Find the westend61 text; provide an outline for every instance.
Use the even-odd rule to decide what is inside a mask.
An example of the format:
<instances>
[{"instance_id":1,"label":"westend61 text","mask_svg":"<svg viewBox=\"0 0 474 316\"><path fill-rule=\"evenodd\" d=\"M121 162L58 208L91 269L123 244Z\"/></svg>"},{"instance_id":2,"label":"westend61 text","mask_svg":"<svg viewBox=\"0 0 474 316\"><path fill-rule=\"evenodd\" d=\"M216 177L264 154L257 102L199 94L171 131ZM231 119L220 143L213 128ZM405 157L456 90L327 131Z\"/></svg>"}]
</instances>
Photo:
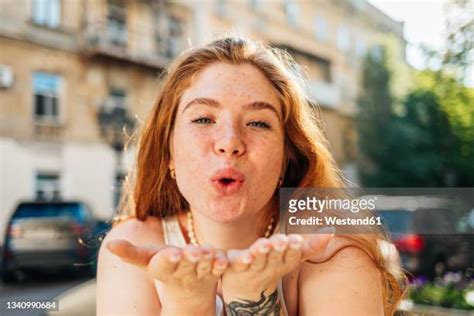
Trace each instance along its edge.
<instances>
[{"instance_id":1,"label":"westend61 text","mask_svg":"<svg viewBox=\"0 0 474 316\"><path fill-rule=\"evenodd\" d=\"M292 225L315 226L324 225L328 225L335 226L333 225L352 226L350 225L365 226L382 225L381 216L373 216L362 218L341 218L333 216L329 216L321 218L320 217L298 218L293 216L289 218L289 224Z\"/></svg>"}]
</instances>

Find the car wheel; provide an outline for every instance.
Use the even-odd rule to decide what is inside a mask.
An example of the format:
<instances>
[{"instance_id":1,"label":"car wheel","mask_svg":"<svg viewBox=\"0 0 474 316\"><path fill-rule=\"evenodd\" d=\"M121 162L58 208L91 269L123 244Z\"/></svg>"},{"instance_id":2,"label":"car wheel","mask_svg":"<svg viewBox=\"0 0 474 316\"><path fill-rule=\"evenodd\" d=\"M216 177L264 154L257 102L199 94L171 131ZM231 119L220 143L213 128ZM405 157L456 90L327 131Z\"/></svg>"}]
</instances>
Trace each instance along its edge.
<instances>
[{"instance_id":1,"label":"car wheel","mask_svg":"<svg viewBox=\"0 0 474 316\"><path fill-rule=\"evenodd\" d=\"M11 283L15 281L15 278L12 272L6 269L5 265L2 270L1 276L2 278L3 283Z\"/></svg>"}]
</instances>

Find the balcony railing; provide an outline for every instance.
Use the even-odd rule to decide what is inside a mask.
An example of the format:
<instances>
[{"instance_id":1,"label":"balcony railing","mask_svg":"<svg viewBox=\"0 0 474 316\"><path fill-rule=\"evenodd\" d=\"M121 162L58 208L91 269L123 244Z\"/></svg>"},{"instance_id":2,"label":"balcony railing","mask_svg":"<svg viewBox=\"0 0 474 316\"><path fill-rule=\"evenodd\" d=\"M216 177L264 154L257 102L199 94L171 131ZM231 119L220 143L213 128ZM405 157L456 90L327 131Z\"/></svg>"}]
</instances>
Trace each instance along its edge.
<instances>
[{"instance_id":1,"label":"balcony railing","mask_svg":"<svg viewBox=\"0 0 474 316\"><path fill-rule=\"evenodd\" d=\"M36 120L34 123L34 137L40 140L62 140L64 135L64 125L58 122L53 122Z\"/></svg>"},{"instance_id":2,"label":"balcony railing","mask_svg":"<svg viewBox=\"0 0 474 316\"><path fill-rule=\"evenodd\" d=\"M181 50L181 38L168 38L162 39L157 35L158 31L151 28L148 29L144 28L137 30L130 29L127 25L120 26L115 23L110 23L106 19L95 22L88 23L84 34L82 47L83 51L89 55L100 55L135 63L155 68L164 68L176 54Z\"/></svg>"}]
</instances>

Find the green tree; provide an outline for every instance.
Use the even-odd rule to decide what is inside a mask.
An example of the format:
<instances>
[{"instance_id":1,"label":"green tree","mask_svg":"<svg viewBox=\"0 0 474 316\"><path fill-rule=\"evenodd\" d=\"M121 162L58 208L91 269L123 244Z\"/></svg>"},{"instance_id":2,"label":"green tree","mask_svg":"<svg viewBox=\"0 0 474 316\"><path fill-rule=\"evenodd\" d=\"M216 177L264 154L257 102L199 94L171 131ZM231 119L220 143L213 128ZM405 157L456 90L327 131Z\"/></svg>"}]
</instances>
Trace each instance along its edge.
<instances>
[{"instance_id":1,"label":"green tree","mask_svg":"<svg viewBox=\"0 0 474 316\"><path fill-rule=\"evenodd\" d=\"M382 47L371 51L366 57L363 64L361 93L358 100L359 110L357 121L358 125L360 160L360 175L362 184L366 186L474 186L474 89L463 86L467 68L474 60L474 2L465 0L452 0L447 7L447 48L439 51L425 49L427 64L438 65L437 70L415 71L410 72L406 70L406 65L400 56L401 49L395 42L386 37L380 40Z\"/></svg>"},{"instance_id":2,"label":"green tree","mask_svg":"<svg viewBox=\"0 0 474 316\"><path fill-rule=\"evenodd\" d=\"M363 62L361 93L358 98L359 112L357 117L358 135L358 141L361 158L359 163L360 167L360 177L363 184L369 186L384 185L384 171L386 170L383 165L386 160L386 155L390 149L388 145L385 141L390 131L388 127L393 119L392 111L394 100L390 87L391 83L391 71L388 64L388 56L386 46L376 46L366 56Z\"/></svg>"},{"instance_id":3,"label":"green tree","mask_svg":"<svg viewBox=\"0 0 474 316\"><path fill-rule=\"evenodd\" d=\"M448 154L449 156L449 163L453 171L455 178L453 185L462 186L474 186L474 89L465 86L455 77L446 74L441 71L424 71L418 73L415 81L417 88L431 91L438 101L440 109L446 117L449 123L452 141L454 145Z\"/></svg>"},{"instance_id":4,"label":"green tree","mask_svg":"<svg viewBox=\"0 0 474 316\"><path fill-rule=\"evenodd\" d=\"M407 95L401 103L400 111L393 111L394 100L389 95L390 74L383 63L372 63L369 56L365 66L372 69L364 69L364 92L359 101L360 110L359 121L360 150L362 156L361 173L362 183L367 186L474 186L474 91L464 86L453 78L439 72L427 71L416 74L415 87ZM384 81L379 77L380 73L384 73Z\"/></svg>"},{"instance_id":5,"label":"green tree","mask_svg":"<svg viewBox=\"0 0 474 316\"><path fill-rule=\"evenodd\" d=\"M397 174L398 185L405 186L447 186L454 184L454 169L450 161L451 154L457 146L446 114L442 109L438 98L431 90L418 88L409 93L404 102L405 112L403 116L396 117L393 122L391 138L387 140L390 144L391 150L394 154L390 156L391 171Z\"/></svg>"}]
</instances>

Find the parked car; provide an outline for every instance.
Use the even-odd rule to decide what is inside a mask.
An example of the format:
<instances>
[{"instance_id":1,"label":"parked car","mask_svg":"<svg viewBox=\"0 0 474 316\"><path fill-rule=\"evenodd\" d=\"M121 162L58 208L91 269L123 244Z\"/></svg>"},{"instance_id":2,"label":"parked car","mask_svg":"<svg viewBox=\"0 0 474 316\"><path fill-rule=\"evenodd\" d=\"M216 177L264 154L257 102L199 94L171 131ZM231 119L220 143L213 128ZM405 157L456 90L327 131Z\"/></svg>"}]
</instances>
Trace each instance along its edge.
<instances>
[{"instance_id":1,"label":"parked car","mask_svg":"<svg viewBox=\"0 0 474 316\"><path fill-rule=\"evenodd\" d=\"M23 202L19 204L8 222L2 256L3 261L2 272L2 279L7 282L13 280L17 276L33 270L49 271L66 270L81 272L92 270L94 265L90 264L94 259L94 248L88 246L81 242L83 237L94 231L95 223L90 209L85 203L77 201L37 201L33 202Z\"/></svg>"},{"instance_id":2,"label":"parked car","mask_svg":"<svg viewBox=\"0 0 474 316\"><path fill-rule=\"evenodd\" d=\"M466 218L460 219L464 222L459 222L449 209L422 209L418 210L396 209L394 210L381 210L377 211L390 231L394 243L399 253L403 267L416 276L423 275L430 279L443 275L447 271L464 272L474 266L474 228L464 223Z\"/></svg>"}]
</instances>

